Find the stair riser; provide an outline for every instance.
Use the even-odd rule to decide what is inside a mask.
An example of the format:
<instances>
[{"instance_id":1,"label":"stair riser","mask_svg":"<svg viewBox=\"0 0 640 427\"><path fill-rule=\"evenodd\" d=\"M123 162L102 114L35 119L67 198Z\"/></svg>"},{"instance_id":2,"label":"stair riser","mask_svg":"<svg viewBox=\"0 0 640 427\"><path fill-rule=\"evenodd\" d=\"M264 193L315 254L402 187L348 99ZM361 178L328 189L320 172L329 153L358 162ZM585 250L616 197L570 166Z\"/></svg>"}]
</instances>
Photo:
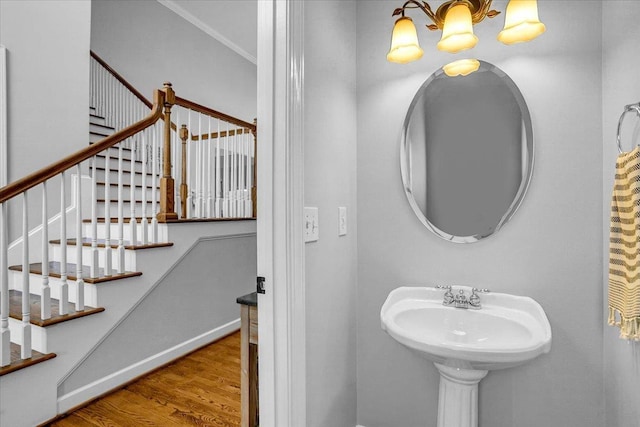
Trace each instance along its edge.
<instances>
[{"instance_id":1,"label":"stair riser","mask_svg":"<svg viewBox=\"0 0 640 427\"><path fill-rule=\"evenodd\" d=\"M105 138L106 137L102 135L106 133L108 133L103 130L99 130L101 131L95 133L90 131L89 135L89 139L90 143L94 143L99 141ZM130 145L133 145L128 142L127 141L125 147L130 149ZM106 125L109 126L109 124Z\"/></svg>"},{"instance_id":2,"label":"stair riser","mask_svg":"<svg viewBox=\"0 0 640 427\"><path fill-rule=\"evenodd\" d=\"M90 116L90 132L95 132L97 133L110 135L114 133L114 130L107 127L105 127L104 123L98 124L94 124Z\"/></svg>"},{"instance_id":3,"label":"stair riser","mask_svg":"<svg viewBox=\"0 0 640 427\"><path fill-rule=\"evenodd\" d=\"M32 350L34 350L43 353L48 353L47 337L47 333L46 329L35 325L31 325L31 340ZM22 334L21 336L22 323L20 320L9 318L10 341L22 346Z\"/></svg>"},{"instance_id":4,"label":"stair riser","mask_svg":"<svg viewBox=\"0 0 640 427\"><path fill-rule=\"evenodd\" d=\"M109 211L111 218L118 218L118 202L111 202L109 205ZM123 218L131 217L131 203L127 201L123 203ZM97 207L98 217L105 217L106 207L104 202L99 202ZM142 203L136 202L135 205L135 217L143 217ZM145 211L149 222L154 215L152 211L152 204L147 202ZM157 206L159 209L159 204Z\"/></svg>"},{"instance_id":5,"label":"stair riser","mask_svg":"<svg viewBox=\"0 0 640 427\"><path fill-rule=\"evenodd\" d=\"M109 173L110 180L110 184L118 184L118 170L111 170ZM96 176L97 182L105 182L106 171L100 169L96 171ZM131 178L130 174L127 171L123 171L123 179L122 184L130 184ZM142 185L142 174L136 173L134 176L134 185ZM146 186L153 186L152 176L148 174L146 177ZM156 185L160 184L159 183L159 177L156 177ZM117 191L113 194L117 194Z\"/></svg>"},{"instance_id":6,"label":"stair riser","mask_svg":"<svg viewBox=\"0 0 640 427\"><path fill-rule=\"evenodd\" d=\"M135 251L131 250L125 250L125 259L124 266L126 271L136 271L136 262ZM93 255L93 251L92 247L82 246L82 261L83 265L90 265ZM77 260L77 247L74 245L67 245L67 262L70 263L75 264ZM99 268L104 268L107 254L107 248L98 248L98 264ZM52 260L59 261L61 256L61 246L56 244L51 246L50 256ZM116 249L110 249L112 268L117 271L120 264ZM112 241L112 243L117 244L117 239Z\"/></svg>"},{"instance_id":7,"label":"stair riser","mask_svg":"<svg viewBox=\"0 0 640 427\"><path fill-rule=\"evenodd\" d=\"M108 150L109 152L110 158L115 158L117 159L119 155L119 149L116 147L112 147ZM134 151L128 150L123 150L122 154L123 158L129 160L133 157L135 157L135 153L132 152ZM97 155L100 157L105 157L106 151L102 151L102 152Z\"/></svg>"},{"instance_id":8,"label":"stair riser","mask_svg":"<svg viewBox=\"0 0 640 427\"><path fill-rule=\"evenodd\" d=\"M168 242L168 230L166 224L157 224L157 242ZM119 227L117 223L112 223L110 226L110 236L111 240L117 239L119 235ZM106 236L106 224L102 223L97 223L98 234L97 239L104 239ZM123 223L123 240L131 240L130 225L131 224ZM92 227L91 223L83 223L83 236L92 236ZM136 232L136 237L141 235L142 231L142 224L137 223ZM149 225L147 229L149 238L151 238L151 225ZM151 216L149 219L149 224L151 224Z\"/></svg>"},{"instance_id":9,"label":"stair riser","mask_svg":"<svg viewBox=\"0 0 640 427\"><path fill-rule=\"evenodd\" d=\"M89 123L92 124L100 125L105 126L106 124L105 118L101 117L96 115L95 112L91 112L90 116L89 117Z\"/></svg>"},{"instance_id":10,"label":"stair riser","mask_svg":"<svg viewBox=\"0 0 640 427\"><path fill-rule=\"evenodd\" d=\"M85 283L84 287L85 299L85 305L94 307L98 307L98 286L94 284ZM22 272L9 270L9 290L15 290L22 291ZM42 275L30 274L30 294L38 295L42 295ZM60 278L49 277L50 297L59 300L61 295L60 291L62 283ZM68 300L74 304L76 301L76 290L77 282L68 279Z\"/></svg>"},{"instance_id":11,"label":"stair riser","mask_svg":"<svg viewBox=\"0 0 640 427\"><path fill-rule=\"evenodd\" d=\"M148 186L146 191L143 191L142 187L135 187L134 192L134 196L137 201L141 201L143 193L146 193L146 201L152 201L154 190ZM96 190L97 190L97 199L106 199L105 195L106 191L106 186L102 183L98 183ZM117 187L113 186L110 186L109 195L110 200L114 200L117 195ZM131 198L130 194L131 190L131 187L125 187L123 188L125 199L130 200ZM159 202L159 190L155 190L156 196L156 201Z\"/></svg>"},{"instance_id":12,"label":"stair riser","mask_svg":"<svg viewBox=\"0 0 640 427\"><path fill-rule=\"evenodd\" d=\"M106 162L106 157L102 155L96 156L96 163L99 168L104 168L107 163L111 171L117 171L119 167L119 160L117 156L117 151L114 157L110 152L109 163ZM143 163L139 161L132 161L128 159L124 158L124 154L123 157L123 171L132 171L132 163L135 171L141 173L143 168ZM152 165L148 163L147 166L147 171L148 173L152 171Z\"/></svg>"}]
</instances>

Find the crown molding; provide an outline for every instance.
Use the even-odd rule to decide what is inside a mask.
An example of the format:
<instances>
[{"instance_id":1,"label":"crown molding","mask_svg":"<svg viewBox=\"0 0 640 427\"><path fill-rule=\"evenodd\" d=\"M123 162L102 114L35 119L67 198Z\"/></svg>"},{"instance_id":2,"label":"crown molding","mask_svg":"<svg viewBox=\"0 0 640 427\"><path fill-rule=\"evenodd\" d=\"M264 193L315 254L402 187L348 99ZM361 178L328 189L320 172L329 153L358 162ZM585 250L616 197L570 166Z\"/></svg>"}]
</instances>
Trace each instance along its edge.
<instances>
[{"instance_id":1,"label":"crown molding","mask_svg":"<svg viewBox=\"0 0 640 427\"><path fill-rule=\"evenodd\" d=\"M195 16L187 11L176 3L174 0L157 0L157 2L166 7L207 34L232 50L252 63L257 65L257 58L215 30Z\"/></svg>"}]
</instances>

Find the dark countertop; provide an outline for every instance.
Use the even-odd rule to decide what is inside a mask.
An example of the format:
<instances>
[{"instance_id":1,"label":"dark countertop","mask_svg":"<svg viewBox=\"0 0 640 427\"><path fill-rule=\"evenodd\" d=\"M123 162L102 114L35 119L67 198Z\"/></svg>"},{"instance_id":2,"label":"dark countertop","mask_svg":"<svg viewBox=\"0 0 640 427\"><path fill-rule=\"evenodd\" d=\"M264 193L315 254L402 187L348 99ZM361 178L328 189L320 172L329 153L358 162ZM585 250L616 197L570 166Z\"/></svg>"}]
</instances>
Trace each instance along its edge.
<instances>
[{"instance_id":1,"label":"dark countertop","mask_svg":"<svg viewBox=\"0 0 640 427\"><path fill-rule=\"evenodd\" d=\"M254 292L237 298L236 301L238 304L252 306L257 307L257 292Z\"/></svg>"}]
</instances>

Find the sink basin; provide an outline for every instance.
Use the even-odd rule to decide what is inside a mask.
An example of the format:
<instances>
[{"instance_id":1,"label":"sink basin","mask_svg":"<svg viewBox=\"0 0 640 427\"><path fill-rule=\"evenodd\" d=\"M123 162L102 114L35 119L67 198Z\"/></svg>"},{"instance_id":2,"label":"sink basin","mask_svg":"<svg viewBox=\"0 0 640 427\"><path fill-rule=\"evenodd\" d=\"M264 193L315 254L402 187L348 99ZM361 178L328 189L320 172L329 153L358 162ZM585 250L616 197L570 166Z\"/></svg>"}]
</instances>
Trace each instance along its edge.
<instances>
[{"instance_id":1,"label":"sink basin","mask_svg":"<svg viewBox=\"0 0 640 427\"><path fill-rule=\"evenodd\" d=\"M381 310L382 329L399 342L416 351L433 362L471 369L492 370L516 366L549 351L551 344L551 328L542 307L531 298L499 293L481 294L482 308L478 310L459 309L442 305L444 290L426 287L400 287L391 292ZM458 286L455 290L463 289L467 295L471 295L471 287Z\"/></svg>"},{"instance_id":2,"label":"sink basin","mask_svg":"<svg viewBox=\"0 0 640 427\"><path fill-rule=\"evenodd\" d=\"M431 287L400 287L390 292L381 310L382 328L394 339L434 363L440 373L437 427L478 427L478 383L487 375L488 371L516 366L527 362L542 354L551 351L551 329L547 318L541 306L531 298L500 293L480 294L482 308L478 310L457 308L443 305L444 290ZM462 290L467 297L471 294L471 287L455 286L453 290L454 294Z\"/></svg>"}]
</instances>

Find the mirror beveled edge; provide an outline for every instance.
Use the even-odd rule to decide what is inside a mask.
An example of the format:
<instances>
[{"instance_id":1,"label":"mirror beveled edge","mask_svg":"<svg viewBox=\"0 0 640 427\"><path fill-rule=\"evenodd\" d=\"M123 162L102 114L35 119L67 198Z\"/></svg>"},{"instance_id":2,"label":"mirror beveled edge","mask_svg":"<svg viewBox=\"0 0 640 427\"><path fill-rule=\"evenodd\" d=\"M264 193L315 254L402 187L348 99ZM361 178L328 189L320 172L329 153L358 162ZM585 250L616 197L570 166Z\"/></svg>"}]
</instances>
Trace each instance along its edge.
<instances>
[{"instance_id":1,"label":"mirror beveled edge","mask_svg":"<svg viewBox=\"0 0 640 427\"><path fill-rule=\"evenodd\" d=\"M530 113L525 100L520 90L510 76L496 66L480 59L480 66L477 72L491 72L497 75L510 90L520 107L524 129L524 136L526 140L526 169L515 197L509 208L504 214L494 230L488 233L479 235L459 236L450 234L440 229L428 220L416 202L412 192L411 177L411 151L409 147L410 141L407 137L407 133L411 119L412 113L423 92L436 79L441 77L444 73L441 67L434 71L420 87L414 96L406 114L402 129L400 148L400 164L402 181L405 194L413 211L426 228L442 239L455 243L473 243L493 235L505 225L515 213L522 203L532 178L535 158L533 131Z\"/></svg>"}]
</instances>

